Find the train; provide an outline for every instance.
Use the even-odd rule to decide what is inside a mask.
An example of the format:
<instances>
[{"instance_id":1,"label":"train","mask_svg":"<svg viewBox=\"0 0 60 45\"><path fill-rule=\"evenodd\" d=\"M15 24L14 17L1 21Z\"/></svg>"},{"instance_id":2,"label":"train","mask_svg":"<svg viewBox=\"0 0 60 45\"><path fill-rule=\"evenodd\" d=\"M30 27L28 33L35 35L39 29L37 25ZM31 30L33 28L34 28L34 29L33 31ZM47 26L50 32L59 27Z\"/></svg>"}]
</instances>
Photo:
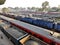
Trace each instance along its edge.
<instances>
[{"instance_id":1,"label":"train","mask_svg":"<svg viewBox=\"0 0 60 45\"><path fill-rule=\"evenodd\" d=\"M29 34L23 33L21 32L23 31L19 32L19 31L15 29L10 27L9 25L8 27L8 24L2 22L1 24L0 22L0 28L3 33L16 45L20 45L22 44L18 41L22 39L21 38L25 37Z\"/></svg>"},{"instance_id":2,"label":"train","mask_svg":"<svg viewBox=\"0 0 60 45\"><path fill-rule=\"evenodd\" d=\"M49 20L37 19L35 19L27 17L23 17L25 18L18 16L7 14L2 14L5 16L19 20L25 22L29 23L33 25L34 25L48 29L52 31L54 31L60 33L60 23L55 23L54 20L50 21L51 20L47 21Z\"/></svg>"},{"instance_id":3,"label":"train","mask_svg":"<svg viewBox=\"0 0 60 45\"><path fill-rule=\"evenodd\" d=\"M56 32L60 33L60 23L55 23L54 20L50 20L46 19L48 20L39 19L35 19L27 17L22 18L18 16L16 17L15 18L15 19L25 22L29 23L33 25L34 25L48 29L52 31L56 31Z\"/></svg>"},{"instance_id":4,"label":"train","mask_svg":"<svg viewBox=\"0 0 60 45\"><path fill-rule=\"evenodd\" d=\"M9 22L13 25L24 31L33 36L41 40L50 45L60 45L60 40L54 37L48 32L46 30L48 29L46 29L32 25L24 22L13 19L3 16L0 16L0 18L2 18L4 20Z\"/></svg>"},{"instance_id":5,"label":"train","mask_svg":"<svg viewBox=\"0 0 60 45\"><path fill-rule=\"evenodd\" d=\"M7 36L9 40L13 42L14 45L47 45L47 43L43 42L37 38L31 35L20 29L15 26L11 25L10 23L6 21L2 21L1 23L0 21L0 28L3 33Z\"/></svg>"}]
</instances>

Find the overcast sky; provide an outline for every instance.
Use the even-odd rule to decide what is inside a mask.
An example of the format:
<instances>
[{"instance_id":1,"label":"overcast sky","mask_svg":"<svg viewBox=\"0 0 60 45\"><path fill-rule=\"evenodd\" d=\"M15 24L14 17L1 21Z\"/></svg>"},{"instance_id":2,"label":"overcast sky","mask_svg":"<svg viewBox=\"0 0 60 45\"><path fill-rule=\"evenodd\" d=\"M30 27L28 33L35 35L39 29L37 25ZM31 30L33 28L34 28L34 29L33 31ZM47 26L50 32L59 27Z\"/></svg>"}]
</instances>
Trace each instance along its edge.
<instances>
[{"instance_id":1,"label":"overcast sky","mask_svg":"<svg viewBox=\"0 0 60 45\"><path fill-rule=\"evenodd\" d=\"M60 0L6 0L5 4L4 5L0 5L0 7L41 7L42 2L47 1L49 2L51 7L60 5Z\"/></svg>"}]
</instances>

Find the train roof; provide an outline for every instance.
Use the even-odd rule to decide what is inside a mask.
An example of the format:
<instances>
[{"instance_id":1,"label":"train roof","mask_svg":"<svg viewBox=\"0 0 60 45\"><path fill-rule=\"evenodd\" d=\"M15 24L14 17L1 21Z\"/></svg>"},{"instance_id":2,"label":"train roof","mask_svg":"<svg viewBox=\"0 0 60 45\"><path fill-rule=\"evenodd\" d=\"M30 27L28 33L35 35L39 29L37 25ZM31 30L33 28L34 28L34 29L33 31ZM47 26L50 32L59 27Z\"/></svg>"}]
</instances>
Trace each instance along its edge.
<instances>
[{"instance_id":1,"label":"train roof","mask_svg":"<svg viewBox=\"0 0 60 45\"><path fill-rule=\"evenodd\" d=\"M11 28L7 28L7 29L4 30L9 33L11 35L16 39L17 39L25 34L27 33L25 33L20 30L18 32L18 29ZM8 24L2 22L1 24L0 22L0 26L3 28L6 28L4 27L8 26Z\"/></svg>"},{"instance_id":2,"label":"train roof","mask_svg":"<svg viewBox=\"0 0 60 45\"><path fill-rule=\"evenodd\" d=\"M7 32L13 37L16 39L17 39L25 34L21 32L20 32L17 30L13 28L9 28L5 31Z\"/></svg>"},{"instance_id":3,"label":"train roof","mask_svg":"<svg viewBox=\"0 0 60 45\"><path fill-rule=\"evenodd\" d=\"M60 43L60 40L50 35L50 33L44 30L48 30L40 27L39 27L29 24L27 24L27 23L16 20L3 16L0 16L2 18L8 21L20 26L30 30L34 32L43 36L47 37L47 38Z\"/></svg>"}]
</instances>

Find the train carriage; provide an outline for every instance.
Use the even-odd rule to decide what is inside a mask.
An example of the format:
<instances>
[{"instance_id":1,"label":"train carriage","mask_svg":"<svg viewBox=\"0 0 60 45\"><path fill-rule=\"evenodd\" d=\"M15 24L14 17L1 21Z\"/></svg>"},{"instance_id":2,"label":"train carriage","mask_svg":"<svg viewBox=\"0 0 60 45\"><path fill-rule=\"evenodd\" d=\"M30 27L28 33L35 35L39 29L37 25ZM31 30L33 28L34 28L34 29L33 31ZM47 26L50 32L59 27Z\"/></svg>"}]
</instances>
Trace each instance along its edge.
<instances>
[{"instance_id":1,"label":"train carriage","mask_svg":"<svg viewBox=\"0 0 60 45\"><path fill-rule=\"evenodd\" d=\"M13 25L17 27L30 34L42 40L50 45L60 45L60 40L50 35L50 34L51 33L44 31L48 29L45 29L35 26L29 24L19 21L9 18L8 18L4 16L0 16L2 18L7 21L11 23ZM3 17L4 17L5 18L3 18ZM54 40L53 41L53 39L54 39Z\"/></svg>"}]
</instances>

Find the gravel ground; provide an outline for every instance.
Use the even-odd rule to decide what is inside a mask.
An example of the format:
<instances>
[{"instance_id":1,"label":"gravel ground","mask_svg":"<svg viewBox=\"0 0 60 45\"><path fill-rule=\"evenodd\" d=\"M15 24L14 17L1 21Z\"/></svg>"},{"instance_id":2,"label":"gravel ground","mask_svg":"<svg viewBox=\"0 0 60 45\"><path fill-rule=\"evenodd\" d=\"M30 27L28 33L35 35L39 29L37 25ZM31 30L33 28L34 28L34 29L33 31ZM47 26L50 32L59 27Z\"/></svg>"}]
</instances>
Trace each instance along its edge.
<instances>
[{"instance_id":1,"label":"gravel ground","mask_svg":"<svg viewBox=\"0 0 60 45\"><path fill-rule=\"evenodd\" d=\"M0 45L14 45L3 33L3 32L0 31Z\"/></svg>"}]
</instances>

